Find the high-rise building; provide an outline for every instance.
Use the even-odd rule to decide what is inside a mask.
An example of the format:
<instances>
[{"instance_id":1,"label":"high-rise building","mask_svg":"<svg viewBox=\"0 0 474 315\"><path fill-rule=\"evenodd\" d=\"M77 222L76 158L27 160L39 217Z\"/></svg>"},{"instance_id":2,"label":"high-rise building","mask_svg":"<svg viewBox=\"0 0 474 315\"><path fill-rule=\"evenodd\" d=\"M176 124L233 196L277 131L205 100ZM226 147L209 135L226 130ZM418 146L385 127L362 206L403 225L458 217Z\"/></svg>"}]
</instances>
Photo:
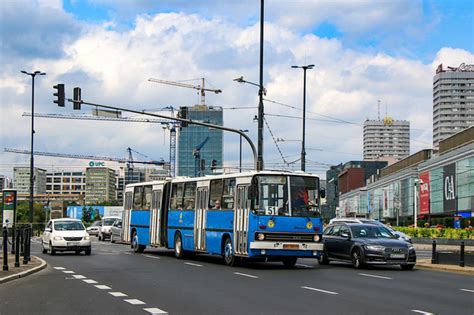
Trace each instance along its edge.
<instances>
[{"instance_id":1,"label":"high-rise building","mask_svg":"<svg viewBox=\"0 0 474 315\"><path fill-rule=\"evenodd\" d=\"M18 194L30 194L30 167L14 167L13 172L13 188L16 189ZM34 181L33 190L33 195L46 194L46 170L44 169L34 167L33 172Z\"/></svg>"},{"instance_id":2,"label":"high-rise building","mask_svg":"<svg viewBox=\"0 0 474 315\"><path fill-rule=\"evenodd\" d=\"M203 168L202 174L208 174L212 173L211 166L213 160L215 160L215 169L221 169L223 164L223 132L220 130L191 124L186 127L182 127L179 133L178 139L177 172L177 176L195 176L196 173L199 173L198 168ZM223 126L223 114L222 107L200 105L196 105L191 107L180 107L180 117L197 121ZM200 151L200 163L196 163L195 152L201 146Z\"/></svg>"},{"instance_id":3,"label":"high-rise building","mask_svg":"<svg viewBox=\"0 0 474 315\"><path fill-rule=\"evenodd\" d=\"M116 197L116 189L115 185L116 179L115 170L105 167L90 167L86 169L86 180L85 203L88 204L93 204L97 205L101 203L106 202L114 201Z\"/></svg>"},{"instance_id":4,"label":"high-rise building","mask_svg":"<svg viewBox=\"0 0 474 315\"><path fill-rule=\"evenodd\" d=\"M367 120L364 122L363 141L363 157L365 161L386 161L390 163L397 161L409 156L410 150L410 125L409 121L401 120L394 120L388 116L381 120Z\"/></svg>"},{"instance_id":5,"label":"high-rise building","mask_svg":"<svg viewBox=\"0 0 474 315\"><path fill-rule=\"evenodd\" d=\"M86 176L84 171L70 171L64 170L62 171L48 172L46 175L46 193L51 194L76 195L85 196Z\"/></svg>"},{"instance_id":6,"label":"high-rise building","mask_svg":"<svg viewBox=\"0 0 474 315\"><path fill-rule=\"evenodd\" d=\"M458 67L449 67L444 71L442 64L439 65L433 78L433 149L438 150L439 142L469 127L474 125L474 64L468 65L463 63Z\"/></svg>"}]
</instances>

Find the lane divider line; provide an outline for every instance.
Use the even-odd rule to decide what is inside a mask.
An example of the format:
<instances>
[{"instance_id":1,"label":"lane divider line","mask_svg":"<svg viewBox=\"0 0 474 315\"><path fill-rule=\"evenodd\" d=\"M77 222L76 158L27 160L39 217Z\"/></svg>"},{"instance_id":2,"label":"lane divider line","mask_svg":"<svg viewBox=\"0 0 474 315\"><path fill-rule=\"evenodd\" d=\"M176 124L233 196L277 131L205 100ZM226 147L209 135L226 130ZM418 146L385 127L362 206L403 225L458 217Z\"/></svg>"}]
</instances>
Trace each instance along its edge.
<instances>
[{"instance_id":1,"label":"lane divider line","mask_svg":"<svg viewBox=\"0 0 474 315\"><path fill-rule=\"evenodd\" d=\"M302 264L296 264L296 266L300 266L301 267L313 269L313 266Z\"/></svg>"},{"instance_id":2,"label":"lane divider line","mask_svg":"<svg viewBox=\"0 0 474 315\"><path fill-rule=\"evenodd\" d=\"M96 288L103 290L110 290L111 288L109 286L103 285L95 285Z\"/></svg>"},{"instance_id":3,"label":"lane divider line","mask_svg":"<svg viewBox=\"0 0 474 315\"><path fill-rule=\"evenodd\" d=\"M157 308L144 308L143 310L152 314L168 314L167 312Z\"/></svg>"},{"instance_id":4,"label":"lane divider line","mask_svg":"<svg viewBox=\"0 0 474 315\"><path fill-rule=\"evenodd\" d=\"M83 281L86 283L90 284L94 284L99 283L97 281L90 279L84 279Z\"/></svg>"},{"instance_id":5,"label":"lane divider line","mask_svg":"<svg viewBox=\"0 0 474 315\"><path fill-rule=\"evenodd\" d=\"M66 270L61 272L63 272L64 273L69 274L73 274L76 272L72 271Z\"/></svg>"},{"instance_id":6,"label":"lane divider line","mask_svg":"<svg viewBox=\"0 0 474 315\"><path fill-rule=\"evenodd\" d=\"M393 278L389 277L382 276L369 274L361 273L359 273L359 275L367 277L379 278L380 279L393 280Z\"/></svg>"},{"instance_id":7,"label":"lane divider line","mask_svg":"<svg viewBox=\"0 0 474 315\"><path fill-rule=\"evenodd\" d=\"M127 294L120 292L110 292L108 293L115 297L123 297L127 296Z\"/></svg>"},{"instance_id":8,"label":"lane divider line","mask_svg":"<svg viewBox=\"0 0 474 315\"><path fill-rule=\"evenodd\" d=\"M418 310L410 310L413 312L422 314L427 315L432 315L434 314L429 312Z\"/></svg>"},{"instance_id":9,"label":"lane divider line","mask_svg":"<svg viewBox=\"0 0 474 315\"><path fill-rule=\"evenodd\" d=\"M252 278L258 278L258 276L251 275L237 272L234 272L234 274L247 277Z\"/></svg>"},{"instance_id":10,"label":"lane divider line","mask_svg":"<svg viewBox=\"0 0 474 315\"><path fill-rule=\"evenodd\" d=\"M160 259L160 257L149 255L143 255L146 257L156 259Z\"/></svg>"},{"instance_id":11,"label":"lane divider line","mask_svg":"<svg viewBox=\"0 0 474 315\"><path fill-rule=\"evenodd\" d=\"M64 270L67 268L61 267L54 267L54 269L59 270Z\"/></svg>"},{"instance_id":12,"label":"lane divider line","mask_svg":"<svg viewBox=\"0 0 474 315\"><path fill-rule=\"evenodd\" d=\"M474 290L466 289L459 289L462 291L470 292L474 293Z\"/></svg>"},{"instance_id":13,"label":"lane divider line","mask_svg":"<svg viewBox=\"0 0 474 315\"><path fill-rule=\"evenodd\" d=\"M74 275L72 276L76 279L85 279L86 277L82 275Z\"/></svg>"},{"instance_id":14,"label":"lane divider line","mask_svg":"<svg viewBox=\"0 0 474 315\"><path fill-rule=\"evenodd\" d=\"M125 299L124 301L133 305L141 305L146 304L146 303L140 300L136 299Z\"/></svg>"},{"instance_id":15,"label":"lane divider line","mask_svg":"<svg viewBox=\"0 0 474 315\"><path fill-rule=\"evenodd\" d=\"M339 293L331 291L319 289L305 286L302 286L301 288L314 291L320 292L328 294L335 295L339 294Z\"/></svg>"},{"instance_id":16,"label":"lane divider line","mask_svg":"<svg viewBox=\"0 0 474 315\"><path fill-rule=\"evenodd\" d=\"M184 262L184 264L192 266L201 267L203 267L203 265L192 263L188 262Z\"/></svg>"}]
</instances>

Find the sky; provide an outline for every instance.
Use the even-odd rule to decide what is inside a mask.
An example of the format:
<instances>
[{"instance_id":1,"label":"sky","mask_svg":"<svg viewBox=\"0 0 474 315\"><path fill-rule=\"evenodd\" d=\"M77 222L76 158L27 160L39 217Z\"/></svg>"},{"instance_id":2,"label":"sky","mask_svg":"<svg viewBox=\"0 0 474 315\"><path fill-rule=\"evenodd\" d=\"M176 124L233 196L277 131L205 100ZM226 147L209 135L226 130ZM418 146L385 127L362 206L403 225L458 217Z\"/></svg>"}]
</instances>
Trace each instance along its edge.
<instances>
[{"instance_id":1,"label":"sky","mask_svg":"<svg viewBox=\"0 0 474 315\"><path fill-rule=\"evenodd\" d=\"M196 90L149 82L153 78L199 85L201 77L206 79L206 87L223 90L221 94L206 93L206 105L224 107L224 125L237 129L248 129L250 137L257 143L257 124L253 122L258 107L258 87L248 84L239 84L233 79L243 76L247 81L259 83L259 51L260 1L240 0L205 1L87 0L5 0L0 5L0 83L0 175L11 176L13 166L29 166L29 156L4 152L3 148L30 149L31 118L23 115L31 112L32 79L19 71L44 71L46 75L35 78L35 114L90 114L91 108L84 105L80 112L72 110L72 104L60 109L54 104L53 85L65 83L67 97L72 98L73 87L81 87L83 101L166 114L170 111L156 111L168 107L193 106L201 101ZM324 178L328 166L362 159L363 121L388 115L396 120L409 120L411 129L409 150L412 154L432 146L432 80L438 65L457 66L463 63L474 64L474 1L470 0L334 0L266 0L265 4L264 71L265 100L264 159L266 168L299 170L302 133L303 71L290 66L314 64L314 69L306 71L306 134L307 170ZM151 159L169 159L169 133L158 124L37 118L35 122L34 149L38 151L126 158L128 146ZM83 169L89 161L35 156L35 165L50 170ZM237 168L239 162L239 136L224 133L224 166ZM250 147L243 145L243 167L251 169L253 162ZM106 161L106 166L115 167L114 163Z\"/></svg>"}]
</instances>

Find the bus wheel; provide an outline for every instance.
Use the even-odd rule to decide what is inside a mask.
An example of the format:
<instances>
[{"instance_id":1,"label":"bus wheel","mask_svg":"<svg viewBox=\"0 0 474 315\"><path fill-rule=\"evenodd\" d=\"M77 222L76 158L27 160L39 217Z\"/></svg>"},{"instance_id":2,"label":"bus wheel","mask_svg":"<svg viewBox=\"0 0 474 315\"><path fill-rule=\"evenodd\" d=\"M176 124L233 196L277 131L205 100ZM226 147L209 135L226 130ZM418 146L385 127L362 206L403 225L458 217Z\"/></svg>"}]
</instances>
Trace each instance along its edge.
<instances>
[{"instance_id":1,"label":"bus wheel","mask_svg":"<svg viewBox=\"0 0 474 315\"><path fill-rule=\"evenodd\" d=\"M296 263L298 258L294 257L290 257L288 258L284 258L282 262L283 262L283 265L287 268L294 268L294 267Z\"/></svg>"},{"instance_id":2,"label":"bus wheel","mask_svg":"<svg viewBox=\"0 0 474 315\"><path fill-rule=\"evenodd\" d=\"M224 254L223 254L225 262L228 266L233 266L236 264L236 260L233 249L232 243L230 238L228 236L225 241L224 250Z\"/></svg>"},{"instance_id":3,"label":"bus wheel","mask_svg":"<svg viewBox=\"0 0 474 315\"><path fill-rule=\"evenodd\" d=\"M183 247L182 242L182 238L180 232L176 233L174 241L174 253L176 258L181 259L184 257Z\"/></svg>"},{"instance_id":4,"label":"bus wheel","mask_svg":"<svg viewBox=\"0 0 474 315\"><path fill-rule=\"evenodd\" d=\"M138 237L136 231L134 231L132 237L132 247L134 252L137 253L143 253L145 246L143 245L139 245L138 241Z\"/></svg>"}]
</instances>

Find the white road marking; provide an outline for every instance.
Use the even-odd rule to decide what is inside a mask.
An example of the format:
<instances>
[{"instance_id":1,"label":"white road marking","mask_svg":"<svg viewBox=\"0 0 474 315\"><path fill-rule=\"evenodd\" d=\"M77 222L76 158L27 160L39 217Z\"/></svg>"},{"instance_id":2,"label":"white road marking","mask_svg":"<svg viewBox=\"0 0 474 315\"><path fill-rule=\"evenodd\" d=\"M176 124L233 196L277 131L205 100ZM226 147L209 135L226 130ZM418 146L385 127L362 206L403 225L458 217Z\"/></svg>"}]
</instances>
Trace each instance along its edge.
<instances>
[{"instance_id":1,"label":"white road marking","mask_svg":"<svg viewBox=\"0 0 474 315\"><path fill-rule=\"evenodd\" d=\"M74 278L79 279L85 279L86 277L82 275L73 275Z\"/></svg>"},{"instance_id":2,"label":"white road marking","mask_svg":"<svg viewBox=\"0 0 474 315\"><path fill-rule=\"evenodd\" d=\"M410 310L413 312L422 314L427 315L432 315L434 314L429 312L418 310Z\"/></svg>"},{"instance_id":3,"label":"white road marking","mask_svg":"<svg viewBox=\"0 0 474 315\"><path fill-rule=\"evenodd\" d=\"M99 283L97 281L90 279L85 279L83 280L85 283L92 284Z\"/></svg>"},{"instance_id":4,"label":"white road marking","mask_svg":"<svg viewBox=\"0 0 474 315\"><path fill-rule=\"evenodd\" d=\"M243 276L251 278L258 278L258 276L251 275L237 272L234 272L234 274Z\"/></svg>"},{"instance_id":5,"label":"white road marking","mask_svg":"<svg viewBox=\"0 0 474 315\"><path fill-rule=\"evenodd\" d=\"M157 308L144 308L143 310L152 314L168 314L167 312Z\"/></svg>"},{"instance_id":6,"label":"white road marking","mask_svg":"<svg viewBox=\"0 0 474 315\"><path fill-rule=\"evenodd\" d=\"M69 274L73 274L76 272L72 271L68 271L67 270L63 271L63 273Z\"/></svg>"},{"instance_id":7,"label":"white road marking","mask_svg":"<svg viewBox=\"0 0 474 315\"><path fill-rule=\"evenodd\" d=\"M339 294L339 293L331 291L324 290L310 287L302 286L301 288L309 290L316 291L329 294L335 295Z\"/></svg>"},{"instance_id":8,"label":"white road marking","mask_svg":"<svg viewBox=\"0 0 474 315\"><path fill-rule=\"evenodd\" d=\"M382 279L393 280L393 278L383 276L375 275L367 274L363 273L359 273L359 275L367 277L379 278Z\"/></svg>"},{"instance_id":9,"label":"white road marking","mask_svg":"<svg viewBox=\"0 0 474 315\"><path fill-rule=\"evenodd\" d=\"M123 254L130 255L133 253L127 252L123 252Z\"/></svg>"},{"instance_id":10,"label":"white road marking","mask_svg":"<svg viewBox=\"0 0 474 315\"><path fill-rule=\"evenodd\" d=\"M203 267L203 265L193 263L187 262L184 263L184 264L192 266L201 267Z\"/></svg>"},{"instance_id":11,"label":"white road marking","mask_svg":"<svg viewBox=\"0 0 474 315\"><path fill-rule=\"evenodd\" d=\"M313 266L302 264L296 264L296 266L298 266L306 268L311 268L312 270Z\"/></svg>"},{"instance_id":12,"label":"white road marking","mask_svg":"<svg viewBox=\"0 0 474 315\"><path fill-rule=\"evenodd\" d=\"M54 269L59 270L64 270L67 268L61 267L54 267Z\"/></svg>"},{"instance_id":13,"label":"white road marking","mask_svg":"<svg viewBox=\"0 0 474 315\"><path fill-rule=\"evenodd\" d=\"M146 303L137 299L125 299L124 301L133 305L139 305L146 304Z\"/></svg>"},{"instance_id":14,"label":"white road marking","mask_svg":"<svg viewBox=\"0 0 474 315\"><path fill-rule=\"evenodd\" d=\"M474 293L474 290L466 289L459 289L462 291L470 292Z\"/></svg>"},{"instance_id":15,"label":"white road marking","mask_svg":"<svg viewBox=\"0 0 474 315\"><path fill-rule=\"evenodd\" d=\"M96 288L103 290L110 290L111 288L109 286L103 285L95 285Z\"/></svg>"},{"instance_id":16,"label":"white road marking","mask_svg":"<svg viewBox=\"0 0 474 315\"><path fill-rule=\"evenodd\" d=\"M156 259L160 259L160 257L149 255L143 255L146 257Z\"/></svg>"},{"instance_id":17,"label":"white road marking","mask_svg":"<svg viewBox=\"0 0 474 315\"><path fill-rule=\"evenodd\" d=\"M127 295L121 292L109 292L109 294L113 295L115 297L123 297L127 296Z\"/></svg>"}]
</instances>

